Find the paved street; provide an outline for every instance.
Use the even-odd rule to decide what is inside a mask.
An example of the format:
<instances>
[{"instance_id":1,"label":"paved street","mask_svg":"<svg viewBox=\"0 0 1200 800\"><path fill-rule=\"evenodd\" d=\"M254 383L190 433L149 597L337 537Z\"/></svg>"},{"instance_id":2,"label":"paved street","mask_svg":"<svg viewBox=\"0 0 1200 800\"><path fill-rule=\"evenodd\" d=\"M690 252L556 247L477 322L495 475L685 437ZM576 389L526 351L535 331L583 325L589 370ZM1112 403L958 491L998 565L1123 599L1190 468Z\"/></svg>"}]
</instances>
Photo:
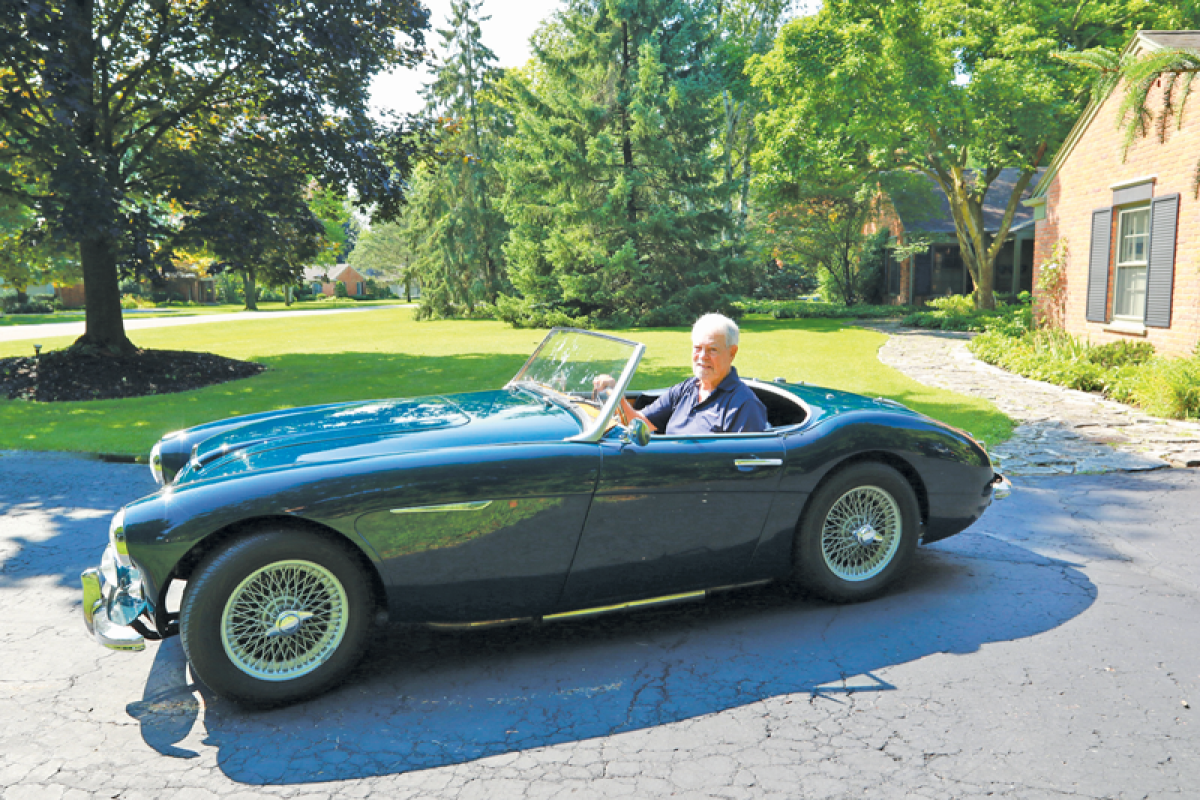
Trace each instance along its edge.
<instances>
[{"instance_id":1,"label":"paved street","mask_svg":"<svg viewBox=\"0 0 1200 800\"><path fill-rule=\"evenodd\" d=\"M80 616L77 572L98 560L112 511L153 488L148 469L59 455L3 452L0 460L0 797L15 798L239 798L260 797L515 798L519 797L922 798L1188 798L1200 789L1200 556L1192 520L1200 493L1200 472L1193 470L1018 478L1015 493L964 534L922 550L909 577L886 598L854 607L833 607L777 588L740 592L700 604L574 623L465 633L385 628L351 682L317 701L271 712L245 712L190 684L177 639L136 654L107 652L87 639Z\"/></svg>"},{"instance_id":2,"label":"paved street","mask_svg":"<svg viewBox=\"0 0 1200 800\"><path fill-rule=\"evenodd\" d=\"M143 329L227 322L251 322L301 316L353 313L361 313L391 308L412 307L412 304L399 303L391 305L377 305L358 308L337 308L329 309L309 308L293 311L243 312L203 315L192 315L182 312L179 317L164 316L141 319L131 312L125 312L124 327L127 332ZM0 341L33 341L60 336L81 336L85 329L85 322L50 323L33 325L0 326Z\"/></svg>"}]
</instances>

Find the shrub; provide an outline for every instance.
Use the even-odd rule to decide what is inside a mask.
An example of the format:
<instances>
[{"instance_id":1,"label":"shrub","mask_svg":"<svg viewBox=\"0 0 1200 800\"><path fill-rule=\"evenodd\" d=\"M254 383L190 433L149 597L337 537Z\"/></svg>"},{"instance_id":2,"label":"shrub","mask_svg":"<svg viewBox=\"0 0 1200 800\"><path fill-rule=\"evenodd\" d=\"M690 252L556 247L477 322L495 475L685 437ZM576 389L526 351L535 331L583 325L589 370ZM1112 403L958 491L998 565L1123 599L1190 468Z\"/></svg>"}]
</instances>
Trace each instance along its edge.
<instances>
[{"instance_id":1,"label":"shrub","mask_svg":"<svg viewBox=\"0 0 1200 800\"><path fill-rule=\"evenodd\" d=\"M857 319L894 317L903 312L905 308L888 305L859 305L849 306L812 300L766 300L748 299L734 302L732 305L741 313L767 314L777 319L830 318Z\"/></svg>"},{"instance_id":2,"label":"shrub","mask_svg":"<svg viewBox=\"0 0 1200 800\"><path fill-rule=\"evenodd\" d=\"M1099 392L1115 400L1136 405L1152 415L1173 418L1200 418L1200 355L1182 359L1159 358L1154 356L1153 346L1146 342L1119 341L1100 345L1092 345L1055 328L1044 328L1013 336L1000 329L989 330L976 337L969 345L972 352L982 360L1031 378L1081 390Z\"/></svg>"},{"instance_id":3,"label":"shrub","mask_svg":"<svg viewBox=\"0 0 1200 800\"><path fill-rule=\"evenodd\" d=\"M1200 358L1184 359L1155 359L1141 369L1130 387L1130 395L1137 405L1153 415L1171 418L1200 418Z\"/></svg>"},{"instance_id":4,"label":"shrub","mask_svg":"<svg viewBox=\"0 0 1200 800\"><path fill-rule=\"evenodd\" d=\"M49 298L27 296L26 301L20 302L15 294L0 299L0 309L7 314L49 314L54 312L54 300Z\"/></svg>"},{"instance_id":5,"label":"shrub","mask_svg":"<svg viewBox=\"0 0 1200 800\"><path fill-rule=\"evenodd\" d=\"M927 308L910 313L902 320L904 324L934 329L961 331L982 331L998 328L1022 332L1030 327L1027 320L1032 314L1027 307L1031 300L1027 292L1019 296L1017 305L998 303L996 310L976 310L971 295L954 295L936 298L930 301Z\"/></svg>"}]
</instances>

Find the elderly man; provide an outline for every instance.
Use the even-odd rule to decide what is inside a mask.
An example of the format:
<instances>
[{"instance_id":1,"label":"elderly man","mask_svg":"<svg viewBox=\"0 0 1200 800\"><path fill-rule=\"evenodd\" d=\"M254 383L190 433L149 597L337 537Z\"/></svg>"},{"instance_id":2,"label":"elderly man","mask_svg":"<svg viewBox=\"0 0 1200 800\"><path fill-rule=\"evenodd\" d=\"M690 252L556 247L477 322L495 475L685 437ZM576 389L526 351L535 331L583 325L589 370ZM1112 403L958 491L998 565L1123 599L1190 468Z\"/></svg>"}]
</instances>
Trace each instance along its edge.
<instances>
[{"instance_id":1,"label":"elderly man","mask_svg":"<svg viewBox=\"0 0 1200 800\"><path fill-rule=\"evenodd\" d=\"M654 431L674 435L686 435L764 431L767 427L766 408L749 387L740 380L732 363L738 351L739 329L734 321L720 314L707 314L698 320L692 328L692 365L694 377L672 387L640 413L626 400L622 400L621 415L626 422L635 417L644 420ZM607 376L601 376L596 383L598 388L610 388L614 382Z\"/></svg>"}]
</instances>

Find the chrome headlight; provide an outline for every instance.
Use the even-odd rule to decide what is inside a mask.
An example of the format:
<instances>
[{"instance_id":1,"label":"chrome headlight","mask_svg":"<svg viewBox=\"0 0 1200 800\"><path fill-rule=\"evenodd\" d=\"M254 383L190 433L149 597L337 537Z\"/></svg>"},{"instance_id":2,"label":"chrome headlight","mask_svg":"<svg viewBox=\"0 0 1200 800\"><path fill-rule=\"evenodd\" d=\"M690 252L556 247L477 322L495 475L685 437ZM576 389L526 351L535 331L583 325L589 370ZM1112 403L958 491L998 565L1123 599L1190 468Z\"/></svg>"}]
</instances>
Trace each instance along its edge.
<instances>
[{"instance_id":1,"label":"chrome headlight","mask_svg":"<svg viewBox=\"0 0 1200 800\"><path fill-rule=\"evenodd\" d=\"M162 462L161 451L162 443L160 439L153 447L150 453L149 460L150 469L155 480L160 485L164 485L164 479L162 469Z\"/></svg>"}]
</instances>

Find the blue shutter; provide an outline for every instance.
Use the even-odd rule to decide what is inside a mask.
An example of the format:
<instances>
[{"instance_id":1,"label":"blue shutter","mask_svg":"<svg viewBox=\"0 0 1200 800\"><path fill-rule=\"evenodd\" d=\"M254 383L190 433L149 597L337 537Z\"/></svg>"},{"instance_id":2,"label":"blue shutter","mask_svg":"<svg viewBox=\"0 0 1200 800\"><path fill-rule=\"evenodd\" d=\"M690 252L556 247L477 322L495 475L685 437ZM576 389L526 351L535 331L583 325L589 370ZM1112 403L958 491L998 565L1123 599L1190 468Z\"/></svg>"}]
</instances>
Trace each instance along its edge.
<instances>
[{"instance_id":1,"label":"blue shutter","mask_svg":"<svg viewBox=\"0 0 1200 800\"><path fill-rule=\"evenodd\" d=\"M1093 322L1108 322L1107 307L1109 280L1112 211L1110 207L1093 212L1086 309L1086 320Z\"/></svg>"},{"instance_id":2,"label":"blue shutter","mask_svg":"<svg viewBox=\"0 0 1200 800\"><path fill-rule=\"evenodd\" d=\"M1170 326L1176 241L1176 232L1180 194L1175 194L1156 199L1151 203L1149 249L1146 292L1145 325L1165 328Z\"/></svg>"}]
</instances>

